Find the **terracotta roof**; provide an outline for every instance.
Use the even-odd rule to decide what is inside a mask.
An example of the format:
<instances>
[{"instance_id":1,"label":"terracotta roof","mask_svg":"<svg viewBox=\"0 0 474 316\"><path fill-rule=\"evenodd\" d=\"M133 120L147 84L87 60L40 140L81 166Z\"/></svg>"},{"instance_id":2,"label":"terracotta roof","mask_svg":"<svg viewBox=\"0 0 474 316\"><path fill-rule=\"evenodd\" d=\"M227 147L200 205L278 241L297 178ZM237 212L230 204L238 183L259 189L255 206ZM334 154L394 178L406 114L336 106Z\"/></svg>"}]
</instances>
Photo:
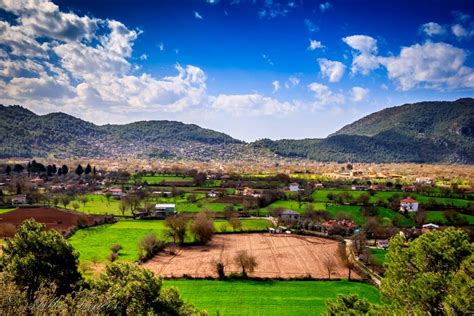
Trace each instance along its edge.
<instances>
[{"instance_id":1,"label":"terracotta roof","mask_svg":"<svg viewBox=\"0 0 474 316\"><path fill-rule=\"evenodd\" d=\"M417 203L417 201L411 198L407 198L402 200L401 201L401 202L410 203Z\"/></svg>"}]
</instances>

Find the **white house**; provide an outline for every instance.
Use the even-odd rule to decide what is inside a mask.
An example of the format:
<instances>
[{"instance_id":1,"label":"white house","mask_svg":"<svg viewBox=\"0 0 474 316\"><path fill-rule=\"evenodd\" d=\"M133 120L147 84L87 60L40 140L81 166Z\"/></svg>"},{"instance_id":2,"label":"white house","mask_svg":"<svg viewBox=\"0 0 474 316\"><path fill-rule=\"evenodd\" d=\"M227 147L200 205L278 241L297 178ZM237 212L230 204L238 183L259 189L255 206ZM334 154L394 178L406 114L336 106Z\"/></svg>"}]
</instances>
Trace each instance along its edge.
<instances>
[{"instance_id":1,"label":"white house","mask_svg":"<svg viewBox=\"0 0 474 316\"><path fill-rule=\"evenodd\" d=\"M108 191L114 196L119 196L119 197L124 195L124 193L122 189L120 188L113 188Z\"/></svg>"},{"instance_id":2,"label":"white house","mask_svg":"<svg viewBox=\"0 0 474 316\"><path fill-rule=\"evenodd\" d=\"M404 213L411 212L417 212L418 210L419 205L417 201L409 197L400 201L400 212Z\"/></svg>"},{"instance_id":3,"label":"white house","mask_svg":"<svg viewBox=\"0 0 474 316\"><path fill-rule=\"evenodd\" d=\"M12 204L25 204L27 203L27 199L26 195L22 194L18 194L20 195L14 195L11 200Z\"/></svg>"},{"instance_id":4,"label":"white house","mask_svg":"<svg viewBox=\"0 0 474 316\"><path fill-rule=\"evenodd\" d=\"M156 204L155 207L155 215L157 216L161 215L164 217L165 217L176 214L176 204Z\"/></svg>"},{"instance_id":5,"label":"white house","mask_svg":"<svg viewBox=\"0 0 474 316\"><path fill-rule=\"evenodd\" d=\"M213 190L211 191L206 195L209 197L214 198L218 196L217 192Z\"/></svg>"},{"instance_id":6,"label":"white house","mask_svg":"<svg viewBox=\"0 0 474 316\"><path fill-rule=\"evenodd\" d=\"M295 182L294 183L290 183L289 188L290 191L293 192L298 192L299 190L299 184Z\"/></svg>"}]
</instances>

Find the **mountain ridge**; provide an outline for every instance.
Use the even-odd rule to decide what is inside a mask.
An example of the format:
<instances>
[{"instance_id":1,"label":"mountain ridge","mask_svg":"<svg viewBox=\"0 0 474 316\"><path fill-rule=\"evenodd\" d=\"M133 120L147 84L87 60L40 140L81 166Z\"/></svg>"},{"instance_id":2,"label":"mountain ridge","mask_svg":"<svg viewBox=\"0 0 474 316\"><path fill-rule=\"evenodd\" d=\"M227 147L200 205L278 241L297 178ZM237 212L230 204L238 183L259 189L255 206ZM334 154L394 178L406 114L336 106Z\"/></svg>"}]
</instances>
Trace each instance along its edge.
<instances>
[{"instance_id":1,"label":"mountain ridge","mask_svg":"<svg viewBox=\"0 0 474 316\"><path fill-rule=\"evenodd\" d=\"M375 162L474 163L474 98L463 98L455 101L426 101L387 108L368 115L344 127L325 138L285 139L278 140L262 139L249 143L234 138L226 134L192 124L166 120L153 120L139 121L126 124L115 124L97 125L61 112L39 115L19 105L6 106L0 105L0 158L21 157L28 158L53 156L59 158L85 157L96 158L130 157L145 158L212 160L257 160L263 158L307 159L321 161L354 162Z\"/></svg>"}]
</instances>

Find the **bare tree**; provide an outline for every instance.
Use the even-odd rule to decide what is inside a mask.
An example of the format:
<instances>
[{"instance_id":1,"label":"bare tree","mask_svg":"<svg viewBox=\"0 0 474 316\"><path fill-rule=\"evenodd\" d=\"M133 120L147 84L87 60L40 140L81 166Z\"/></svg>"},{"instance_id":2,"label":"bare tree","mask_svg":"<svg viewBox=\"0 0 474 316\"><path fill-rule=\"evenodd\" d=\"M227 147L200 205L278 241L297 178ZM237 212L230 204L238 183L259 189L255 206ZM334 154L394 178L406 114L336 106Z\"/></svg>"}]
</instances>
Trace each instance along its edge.
<instances>
[{"instance_id":1,"label":"bare tree","mask_svg":"<svg viewBox=\"0 0 474 316\"><path fill-rule=\"evenodd\" d=\"M129 205L127 201L125 200L121 200L119 204L119 211L121 212L122 216L124 216L126 211L129 207Z\"/></svg>"},{"instance_id":2,"label":"bare tree","mask_svg":"<svg viewBox=\"0 0 474 316\"><path fill-rule=\"evenodd\" d=\"M212 240L214 233L214 225L213 221L206 212L201 212L196 215L191 226L191 231L194 236L196 241L200 243L205 244Z\"/></svg>"},{"instance_id":3,"label":"bare tree","mask_svg":"<svg viewBox=\"0 0 474 316\"><path fill-rule=\"evenodd\" d=\"M229 221L229 223L232 227L235 232L237 229L241 229L242 227L241 220L237 217L239 216L232 216Z\"/></svg>"},{"instance_id":4,"label":"bare tree","mask_svg":"<svg viewBox=\"0 0 474 316\"><path fill-rule=\"evenodd\" d=\"M243 277L247 277L247 272L253 272L257 266L258 265L255 257L251 255L245 250L238 252L234 259L234 261L238 266L242 268L242 275Z\"/></svg>"},{"instance_id":5,"label":"bare tree","mask_svg":"<svg viewBox=\"0 0 474 316\"><path fill-rule=\"evenodd\" d=\"M328 273L328 278L331 279L331 275L335 270L336 266L336 262L331 257L327 256L323 259L323 264Z\"/></svg>"}]
</instances>

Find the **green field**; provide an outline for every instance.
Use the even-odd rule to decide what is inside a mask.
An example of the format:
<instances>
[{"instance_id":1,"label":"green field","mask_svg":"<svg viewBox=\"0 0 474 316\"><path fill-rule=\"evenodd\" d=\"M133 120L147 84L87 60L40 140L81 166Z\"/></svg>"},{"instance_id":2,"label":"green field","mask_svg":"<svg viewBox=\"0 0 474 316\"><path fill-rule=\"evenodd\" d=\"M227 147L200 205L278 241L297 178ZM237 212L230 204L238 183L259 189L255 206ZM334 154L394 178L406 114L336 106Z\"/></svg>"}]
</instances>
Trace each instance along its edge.
<instances>
[{"instance_id":1,"label":"green field","mask_svg":"<svg viewBox=\"0 0 474 316\"><path fill-rule=\"evenodd\" d=\"M374 261L377 265L383 266L384 260L385 262L385 258L387 251L388 250L381 249L370 249L370 253Z\"/></svg>"},{"instance_id":2,"label":"green field","mask_svg":"<svg viewBox=\"0 0 474 316\"><path fill-rule=\"evenodd\" d=\"M15 208L1 208L0 210L0 214L8 212L17 209Z\"/></svg>"},{"instance_id":3,"label":"green field","mask_svg":"<svg viewBox=\"0 0 474 316\"><path fill-rule=\"evenodd\" d=\"M110 253L110 246L116 243L121 244L123 248L119 254L119 260L128 261L134 261L138 259L138 251L137 244L144 236L150 233L154 233L160 238L164 239L165 226L163 220L121 220L116 223L77 230L69 239L73 246L80 254L80 260L87 262L103 262L107 260L107 257ZM261 219L241 219L243 231L249 230L253 231L258 230L265 231L271 224L267 220ZM222 224L227 223L225 220L215 220L216 231L221 231ZM190 242L194 239L188 234L186 241ZM227 224L227 231L232 232L231 226Z\"/></svg>"},{"instance_id":4,"label":"green field","mask_svg":"<svg viewBox=\"0 0 474 316\"><path fill-rule=\"evenodd\" d=\"M429 223L444 224L448 224L448 222L445 216L445 212L441 211L427 211L427 214L425 222ZM461 218L465 220L470 224L468 225L474 225L474 216L472 215L463 214L459 214L460 218Z\"/></svg>"},{"instance_id":5,"label":"green field","mask_svg":"<svg viewBox=\"0 0 474 316\"><path fill-rule=\"evenodd\" d=\"M165 175L155 175L153 176L142 176L139 178L143 181L145 181L149 184L157 184L169 182L177 182L184 181L189 182L194 181L192 177L185 176Z\"/></svg>"},{"instance_id":6,"label":"green field","mask_svg":"<svg viewBox=\"0 0 474 316\"><path fill-rule=\"evenodd\" d=\"M380 295L376 288L367 284L343 281L241 281L183 280L164 280L164 286L176 286L186 302L190 302L199 308L207 310L210 315L318 315L324 312L326 300L335 299L338 294L349 294L353 293L365 298L374 303L380 303Z\"/></svg>"}]
</instances>

